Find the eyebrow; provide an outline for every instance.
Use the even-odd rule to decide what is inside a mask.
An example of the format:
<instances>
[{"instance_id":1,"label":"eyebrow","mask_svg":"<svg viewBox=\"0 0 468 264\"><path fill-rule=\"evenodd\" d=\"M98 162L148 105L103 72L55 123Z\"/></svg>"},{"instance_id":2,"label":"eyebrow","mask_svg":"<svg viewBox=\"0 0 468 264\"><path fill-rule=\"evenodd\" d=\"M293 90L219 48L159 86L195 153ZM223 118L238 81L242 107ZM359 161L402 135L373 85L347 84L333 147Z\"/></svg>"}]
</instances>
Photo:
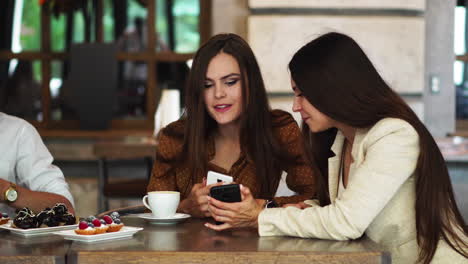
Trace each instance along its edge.
<instances>
[{"instance_id":1,"label":"eyebrow","mask_svg":"<svg viewBox=\"0 0 468 264\"><path fill-rule=\"evenodd\" d=\"M232 77L240 77L241 75L237 73L231 73L229 74L224 76L219 79L224 80L229 78ZM205 79L210 81L214 81L213 80L207 77Z\"/></svg>"}]
</instances>

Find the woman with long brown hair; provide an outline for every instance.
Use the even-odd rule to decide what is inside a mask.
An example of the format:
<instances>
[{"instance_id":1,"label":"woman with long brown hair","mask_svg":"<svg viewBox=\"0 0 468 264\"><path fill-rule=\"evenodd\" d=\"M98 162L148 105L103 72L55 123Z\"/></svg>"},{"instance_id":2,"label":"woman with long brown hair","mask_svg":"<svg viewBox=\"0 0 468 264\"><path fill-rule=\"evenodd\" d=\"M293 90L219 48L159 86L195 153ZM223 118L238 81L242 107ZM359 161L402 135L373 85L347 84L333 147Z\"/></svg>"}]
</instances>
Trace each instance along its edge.
<instances>
[{"instance_id":1,"label":"woman with long brown hair","mask_svg":"<svg viewBox=\"0 0 468 264\"><path fill-rule=\"evenodd\" d=\"M371 239L381 244L392 253L393 263L467 263L467 227L456 205L448 172L443 157L432 136L408 105L385 83L358 44L348 36L337 33L328 33L308 43L295 54L289 64L292 85L295 95L293 110L300 113L303 119L303 132L309 144L310 160L318 165L321 177L317 177L318 200L310 201L291 207L266 210L252 203L248 188L242 187L243 199L241 203L227 204L210 198L210 210L214 218L225 223L219 226L207 224L211 229L220 230L233 227L250 226L258 227L261 236L284 235L338 240L355 239L365 234Z\"/></svg>"},{"instance_id":2,"label":"woman with long brown hair","mask_svg":"<svg viewBox=\"0 0 468 264\"><path fill-rule=\"evenodd\" d=\"M184 113L180 120L170 124L159 133L156 160L147 190L173 190L181 192L181 202L177 211L200 217L210 216L208 209L207 196L212 185L206 185L204 180L209 170L232 176L234 181L250 188L259 206L294 203L310 199L315 193L315 184L311 166L306 161L306 157L302 147L303 142L300 129L290 114L283 111L270 109L261 73L255 57L248 44L236 34L220 34L213 37L198 50L193 61L186 89L186 100ZM283 170L287 172L286 182L288 187L297 194L289 197L275 197Z\"/></svg>"}]
</instances>

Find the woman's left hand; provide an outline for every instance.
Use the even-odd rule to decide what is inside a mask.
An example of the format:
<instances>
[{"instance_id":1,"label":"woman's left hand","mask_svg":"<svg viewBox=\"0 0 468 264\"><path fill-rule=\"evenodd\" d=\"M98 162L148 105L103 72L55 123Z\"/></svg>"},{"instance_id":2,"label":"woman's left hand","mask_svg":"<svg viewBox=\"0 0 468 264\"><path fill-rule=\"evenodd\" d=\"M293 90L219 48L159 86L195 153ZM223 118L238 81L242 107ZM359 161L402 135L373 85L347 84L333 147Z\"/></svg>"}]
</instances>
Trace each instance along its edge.
<instances>
[{"instance_id":1,"label":"woman's left hand","mask_svg":"<svg viewBox=\"0 0 468 264\"><path fill-rule=\"evenodd\" d=\"M223 222L223 224L219 225L208 223L205 224L206 227L218 231L232 228L245 227L258 227L258 217L263 208L264 200L260 200L258 201L254 199L249 189L241 185L240 187L242 199L242 201L237 203L227 203L219 201L211 197L208 198L209 206L209 210L212 216L216 221Z\"/></svg>"}]
</instances>

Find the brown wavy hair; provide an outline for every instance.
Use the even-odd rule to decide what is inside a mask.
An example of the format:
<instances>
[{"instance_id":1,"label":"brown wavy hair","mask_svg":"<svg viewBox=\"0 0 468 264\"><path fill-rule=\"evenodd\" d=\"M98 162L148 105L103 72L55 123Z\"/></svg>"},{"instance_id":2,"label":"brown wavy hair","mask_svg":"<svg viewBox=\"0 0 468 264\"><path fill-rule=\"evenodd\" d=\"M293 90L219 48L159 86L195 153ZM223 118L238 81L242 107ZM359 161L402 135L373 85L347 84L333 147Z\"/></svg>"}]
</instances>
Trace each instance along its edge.
<instances>
[{"instance_id":1,"label":"brown wavy hair","mask_svg":"<svg viewBox=\"0 0 468 264\"><path fill-rule=\"evenodd\" d=\"M186 88L185 110L182 118L186 120L184 135L183 152L182 160L186 161L192 173L192 183L201 174L206 175L207 158L206 142L208 137L217 127L217 123L207 112L203 98L204 86L208 65L213 58L220 53L225 53L233 56L239 65L241 76L243 107L240 118L240 145L253 161L256 166L256 174L261 185L259 198L270 199L274 196L281 176L274 172L279 169L277 161L281 158L283 162L291 161L295 158L284 156L285 151L281 150L273 132L273 127L285 124L274 124L261 72L254 54L248 44L240 36L233 34L219 34L208 40L197 52L193 61Z\"/></svg>"},{"instance_id":2,"label":"brown wavy hair","mask_svg":"<svg viewBox=\"0 0 468 264\"><path fill-rule=\"evenodd\" d=\"M443 157L435 141L427 129L401 97L394 92L380 76L371 62L359 45L351 38L343 34L332 32L321 36L302 47L293 57L289 64L291 75L302 95L321 112L333 119L353 127L362 128L371 127L381 119L390 117L404 120L413 126L419 136L420 151L416 168L416 201L415 205L416 217L417 241L420 247L418 262L429 263L434 255L440 238L444 239L452 248L467 258L466 243L460 235L467 235L467 227L457 207L447 168ZM328 176L327 163L328 157L332 156L331 147L337 132L336 127L319 133L311 133L305 123L303 129L310 149L309 154L317 164L322 174L318 181L318 197L322 205L330 204L328 189L319 186L327 186Z\"/></svg>"}]
</instances>

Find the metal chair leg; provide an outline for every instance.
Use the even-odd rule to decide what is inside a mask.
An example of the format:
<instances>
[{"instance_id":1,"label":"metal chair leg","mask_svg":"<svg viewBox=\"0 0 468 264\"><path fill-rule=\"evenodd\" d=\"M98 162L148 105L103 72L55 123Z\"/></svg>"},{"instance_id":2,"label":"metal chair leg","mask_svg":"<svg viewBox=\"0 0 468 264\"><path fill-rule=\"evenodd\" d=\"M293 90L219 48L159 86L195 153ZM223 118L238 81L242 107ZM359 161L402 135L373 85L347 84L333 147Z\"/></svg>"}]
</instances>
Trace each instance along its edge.
<instances>
[{"instance_id":1,"label":"metal chair leg","mask_svg":"<svg viewBox=\"0 0 468 264\"><path fill-rule=\"evenodd\" d=\"M108 210L109 206L108 202L108 198L104 195L104 185L107 181L108 177L108 172L107 161L104 157L99 160L99 167L98 188L98 206L99 212L102 212Z\"/></svg>"}]
</instances>

